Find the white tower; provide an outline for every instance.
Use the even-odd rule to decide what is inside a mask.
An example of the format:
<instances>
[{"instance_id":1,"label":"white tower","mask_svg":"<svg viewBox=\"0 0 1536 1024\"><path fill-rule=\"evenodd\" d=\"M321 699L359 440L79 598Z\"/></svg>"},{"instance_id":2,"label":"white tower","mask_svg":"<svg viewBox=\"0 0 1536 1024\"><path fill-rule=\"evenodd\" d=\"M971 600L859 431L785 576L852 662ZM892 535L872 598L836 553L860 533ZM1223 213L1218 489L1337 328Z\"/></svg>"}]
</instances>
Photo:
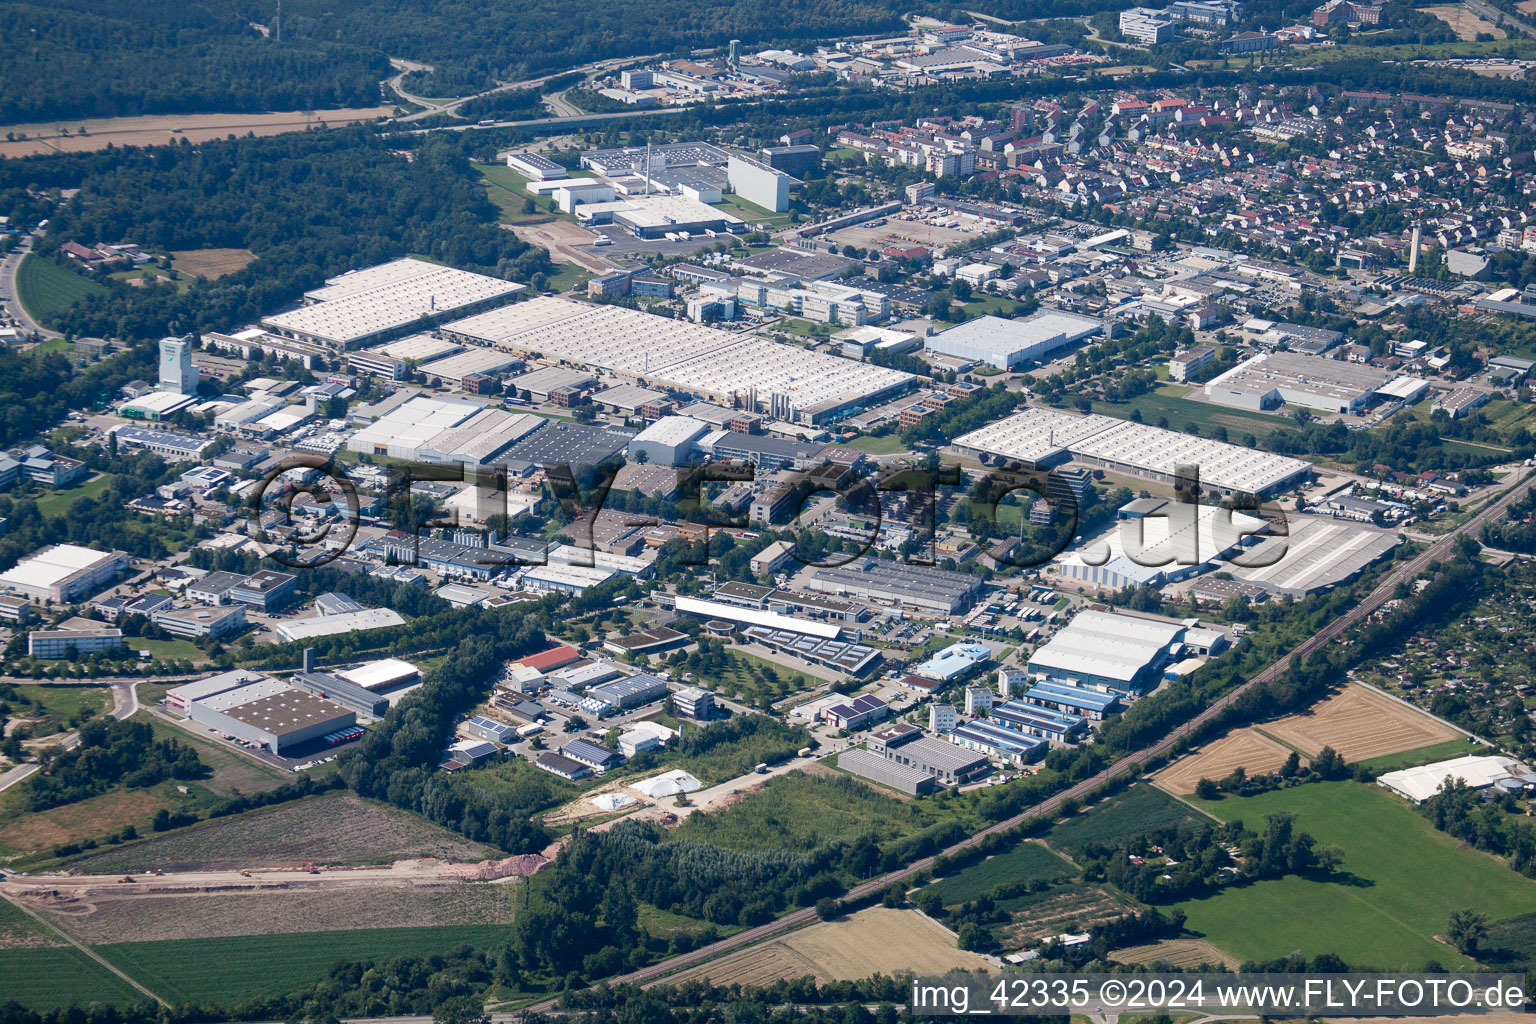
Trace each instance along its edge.
<instances>
[{"instance_id":1,"label":"white tower","mask_svg":"<svg viewBox=\"0 0 1536 1024\"><path fill-rule=\"evenodd\" d=\"M192 341L190 336L184 338L166 337L160 341L159 390L186 395L196 394L198 378L192 362Z\"/></svg>"}]
</instances>

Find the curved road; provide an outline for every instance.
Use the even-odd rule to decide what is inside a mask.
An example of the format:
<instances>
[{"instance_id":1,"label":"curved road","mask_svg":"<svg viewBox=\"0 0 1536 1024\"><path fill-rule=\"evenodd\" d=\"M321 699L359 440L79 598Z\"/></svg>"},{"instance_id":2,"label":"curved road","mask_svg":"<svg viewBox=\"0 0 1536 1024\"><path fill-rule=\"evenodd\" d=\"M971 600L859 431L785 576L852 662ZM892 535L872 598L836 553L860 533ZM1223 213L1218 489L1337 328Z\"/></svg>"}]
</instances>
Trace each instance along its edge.
<instances>
[{"instance_id":1,"label":"curved road","mask_svg":"<svg viewBox=\"0 0 1536 1024\"><path fill-rule=\"evenodd\" d=\"M35 232L23 239L20 244L0 261L0 295L4 296L3 304L6 311L24 333L33 333L45 340L60 337L59 333L45 328L32 319L19 300L16 280L19 267L24 257L32 251Z\"/></svg>"},{"instance_id":2,"label":"curved road","mask_svg":"<svg viewBox=\"0 0 1536 1024\"><path fill-rule=\"evenodd\" d=\"M139 709L136 692L136 682L125 682L111 685L114 702L114 706L111 715L119 720L128 718ZM38 771L40 766L37 762L19 764L0 774L0 791L18 783ZM79 732L71 732L60 737L56 745L65 750L71 750L79 745Z\"/></svg>"},{"instance_id":3,"label":"curved road","mask_svg":"<svg viewBox=\"0 0 1536 1024\"><path fill-rule=\"evenodd\" d=\"M1367 617L1389 599L1398 585L1413 579L1433 561L1445 559L1459 537L1477 531L1526 494L1535 478L1528 474L1518 479L1498 500L1394 570L1356 606L1206 709L1153 745L1119 759L1103 771L1006 820L993 824L942 852L950 856L975 846L992 834L1013 829L1029 819L1054 815L1067 800L1082 798L1106 782L1138 770L1147 760L1171 750L1183 737L1190 736L1255 687L1283 677L1292 657L1306 658ZM803 908L762 926L749 929L705 947L607 981L605 985L642 984L771 939L815 920L814 908ZM904 881L931 866L935 858L929 857L851 888L843 898L852 902L876 895L894 883ZM531 1011L548 1012L556 1007L556 1000L547 1000L526 1008Z\"/></svg>"}]
</instances>

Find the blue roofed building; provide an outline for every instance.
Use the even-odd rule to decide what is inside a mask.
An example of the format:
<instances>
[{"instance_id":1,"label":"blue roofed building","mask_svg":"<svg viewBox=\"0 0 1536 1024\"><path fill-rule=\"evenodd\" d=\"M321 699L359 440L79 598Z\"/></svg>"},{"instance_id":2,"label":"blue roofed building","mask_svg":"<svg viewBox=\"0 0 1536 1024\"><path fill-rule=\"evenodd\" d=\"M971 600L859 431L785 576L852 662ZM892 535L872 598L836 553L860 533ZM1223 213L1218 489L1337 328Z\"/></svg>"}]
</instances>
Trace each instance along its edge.
<instances>
[{"instance_id":1,"label":"blue roofed building","mask_svg":"<svg viewBox=\"0 0 1536 1024\"><path fill-rule=\"evenodd\" d=\"M1051 710L1077 715L1089 720L1098 721L1120 709L1120 698L1116 695L1059 681L1045 680L1033 685L1022 694L1022 699L1027 703Z\"/></svg>"},{"instance_id":2,"label":"blue roofed building","mask_svg":"<svg viewBox=\"0 0 1536 1024\"><path fill-rule=\"evenodd\" d=\"M959 726L949 735L951 742L984 755L992 759L1018 765L1029 763L1041 757L1050 747L1046 741L1004 727L985 719L979 719Z\"/></svg>"},{"instance_id":3,"label":"blue roofed building","mask_svg":"<svg viewBox=\"0 0 1536 1024\"><path fill-rule=\"evenodd\" d=\"M1085 720L1079 716L1050 710L1039 706L1012 700L993 707L990 716L991 720L1004 728L1044 739L1057 744L1071 743L1086 730Z\"/></svg>"},{"instance_id":4,"label":"blue roofed building","mask_svg":"<svg viewBox=\"0 0 1536 1024\"><path fill-rule=\"evenodd\" d=\"M947 683L966 678L992 658L992 651L983 644L962 642L953 645L937 653L922 663L914 667L912 671L917 675Z\"/></svg>"}]
</instances>

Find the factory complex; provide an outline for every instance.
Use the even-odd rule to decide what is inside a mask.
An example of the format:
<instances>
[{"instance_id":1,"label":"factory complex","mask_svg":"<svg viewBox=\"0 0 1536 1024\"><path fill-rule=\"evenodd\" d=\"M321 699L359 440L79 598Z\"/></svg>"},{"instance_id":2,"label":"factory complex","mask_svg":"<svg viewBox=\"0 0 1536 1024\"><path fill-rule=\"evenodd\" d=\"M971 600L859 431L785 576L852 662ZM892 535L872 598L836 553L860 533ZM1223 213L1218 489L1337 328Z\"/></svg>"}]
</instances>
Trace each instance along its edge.
<instances>
[{"instance_id":1,"label":"factory complex","mask_svg":"<svg viewBox=\"0 0 1536 1024\"><path fill-rule=\"evenodd\" d=\"M730 333L618 306L591 306L562 298L540 297L445 324L445 332L464 341L639 380L704 397L732 408L762 413L787 421L817 425L877 403L910 388L916 379L909 373L819 354L757 336Z\"/></svg>"},{"instance_id":2,"label":"factory complex","mask_svg":"<svg viewBox=\"0 0 1536 1024\"><path fill-rule=\"evenodd\" d=\"M953 445L962 451L999 460L1020 462L1031 468L1047 468L1068 461L1170 483L1175 481L1180 466L1197 467L1201 486L1227 493L1276 494L1304 480L1314 468L1305 461L1099 414L1080 416L1048 409L1031 408L957 438Z\"/></svg>"}]
</instances>

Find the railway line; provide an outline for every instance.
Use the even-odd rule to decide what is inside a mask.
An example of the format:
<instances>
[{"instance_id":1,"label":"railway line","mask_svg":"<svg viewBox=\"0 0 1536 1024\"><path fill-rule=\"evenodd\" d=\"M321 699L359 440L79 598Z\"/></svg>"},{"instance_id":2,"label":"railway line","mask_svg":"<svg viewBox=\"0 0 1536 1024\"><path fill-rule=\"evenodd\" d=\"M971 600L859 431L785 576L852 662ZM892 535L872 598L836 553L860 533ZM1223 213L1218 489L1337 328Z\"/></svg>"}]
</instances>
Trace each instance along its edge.
<instances>
[{"instance_id":1,"label":"railway line","mask_svg":"<svg viewBox=\"0 0 1536 1024\"><path fill-rule=\"evenodd\" d=\"M1139 769L1148 760L1171 750L1181 739L1193 734L1256 687L1278 680L1287 670L1293 657L1305 658L1369 616L1390 598L1399 584L1412 580L1434 561L1443 560L1460 538L1481 529L1529 492L1536 475L1520 470L1516 480L1500 498L1387 574L1377 586L1351 610L1342 615L1156 743L1119 759L1102 771L1005 820L987 827L941 852L940 856L952 856L976 846L989 836L1015 828L1029 819L1055 815L1067 801L1084 797L1104 783ZM763 925L752 928L695 950L606 981L610 985L654 983L666 976L760 944L814 921L814 908L803 908ZM874 895L931 867L936 857L928 857L850 888L843 899L856 902ZM550 999L530 1006L524 1010L546 1013L556 1008L557 1000Z\"/></svg>"}]
</instances>

